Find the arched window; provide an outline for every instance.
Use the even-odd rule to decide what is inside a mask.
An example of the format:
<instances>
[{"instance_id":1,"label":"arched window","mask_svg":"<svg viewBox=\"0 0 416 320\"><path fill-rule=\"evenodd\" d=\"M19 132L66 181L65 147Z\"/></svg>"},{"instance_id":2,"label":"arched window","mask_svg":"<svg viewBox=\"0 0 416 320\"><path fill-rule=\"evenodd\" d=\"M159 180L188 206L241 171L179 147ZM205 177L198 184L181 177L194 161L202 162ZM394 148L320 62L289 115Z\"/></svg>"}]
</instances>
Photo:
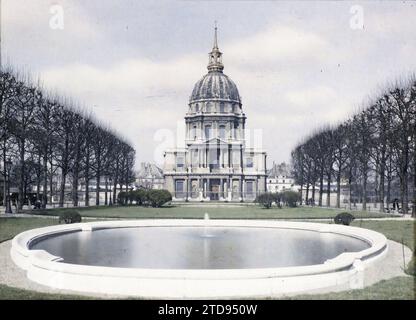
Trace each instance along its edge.
<instances>
[{"instance_id":1,"label":"arched window","mask_svg":"<svg viewBox=\"0 0 416 320\"><path fill-rule=\"evenodd\" d=\"M207 125L206 127L205 125L205 139L210 139L211 137L212 132L211 127L211 125Z\"/></svg>"},{"instance_id":2,"label":"arched window","mask_svg":"<svg viewBox=\"0 0 416 320\"><path fill-rule=\"evenodd\" d=\"M219 137L224 140L225 138L226 140L226 126L224 125L220 125L219 128Z\"/></svg>"},{"instance_id":3,"label":"arched window","mask_svg":"<svg viewBox=\"0 0 416 320\"><path fill-rule=\"evenodd\" d=\"M195 106L195 112L198 113L199 111L199 106L197 103Z\"/></svg>"}]
</instances>

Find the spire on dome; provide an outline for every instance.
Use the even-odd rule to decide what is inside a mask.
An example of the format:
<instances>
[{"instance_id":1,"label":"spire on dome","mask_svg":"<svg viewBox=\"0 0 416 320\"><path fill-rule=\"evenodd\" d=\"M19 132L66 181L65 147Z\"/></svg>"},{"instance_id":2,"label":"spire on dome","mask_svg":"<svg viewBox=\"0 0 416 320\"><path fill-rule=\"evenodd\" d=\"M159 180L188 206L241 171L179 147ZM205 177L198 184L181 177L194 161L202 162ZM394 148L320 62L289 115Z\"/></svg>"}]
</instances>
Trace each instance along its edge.
<instances>
[{"instance_id":1,"label":"spire on dome","mask_svg":"<svg viewBox=\"0 0 416 320\"><path fill-rule=\"evenodd\" d=\"M215 21L215 27L214 40L214 44L213 49L217 49L218 50L217 35L217 21Z\"/></svg>"},{"instance_id":2,"label":"spire on dome","mask_svg":"<svg viewBox=\"0 0 416 320\"><path fill-rule=\"evenodd\" d=\"M209 54L209 61L208 68L209 72L216 72L214 71L221 72L224 68L224 67L222 63L222 53L219 51L217 39L217 24L215 20L214 44L212 50Z\"/></svg>"}]
</instances>

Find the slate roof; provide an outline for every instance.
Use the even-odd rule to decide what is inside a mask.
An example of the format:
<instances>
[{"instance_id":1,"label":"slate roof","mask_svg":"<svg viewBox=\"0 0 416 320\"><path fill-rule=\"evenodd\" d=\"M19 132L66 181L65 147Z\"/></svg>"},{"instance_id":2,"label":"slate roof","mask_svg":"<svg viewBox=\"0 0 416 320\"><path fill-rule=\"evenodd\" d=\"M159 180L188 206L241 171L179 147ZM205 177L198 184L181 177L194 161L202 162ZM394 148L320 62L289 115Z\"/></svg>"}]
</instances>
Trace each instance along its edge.
<instances>
[{"instance_id":1,"label":"slate roof","mask_svg":"<svg viewBox=\"0 0 416 320\"><path fill-rule=\"evenodd\" d=\"M142 179L150 178L152 177L158 179L163 179L163 170L155 165L156 164L148 163L143 163L142 162L141 167L137 173L137 177L135 178Z\"/></svg>"},{"instance_id":2,"label":"slate roof","mask_svg":"<svg viewBox=\"0 0 416 320\"><path fill-rule=\"evenodd\" d=\"M268 178L282 177L283 176L288 178L292 177L290 164L282 163L280 164L273 164L273 167L269 170L268 171Z\"/></svg>"},{"instance_id":3,"label":"slate roof","mask_svg":"<svg viewBox=\"0 0 416 320\"><path fill-rule=\"evenodd\" d=\"M241 99L236 85L229 77L220 71L210 72L197 82L195 85L190 98L190 103L203 100L209 100L216 99L234 102L241 103Z\"/></svg>"}]
</instances>

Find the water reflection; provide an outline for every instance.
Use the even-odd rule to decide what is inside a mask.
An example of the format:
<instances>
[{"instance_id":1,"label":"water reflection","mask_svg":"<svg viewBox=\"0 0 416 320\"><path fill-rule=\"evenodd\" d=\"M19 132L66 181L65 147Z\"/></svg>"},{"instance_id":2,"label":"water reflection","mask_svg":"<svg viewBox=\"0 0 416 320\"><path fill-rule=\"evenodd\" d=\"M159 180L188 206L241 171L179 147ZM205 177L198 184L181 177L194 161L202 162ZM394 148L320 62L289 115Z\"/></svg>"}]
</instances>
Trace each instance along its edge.
<instances>
[{"instance_id":1,"label":"water reflection","mask_svg":"<svg viewBox=\"0 0 416 320\"><path fill-rule=\"evenodd\" d=\"M370 246L363 241L345 236L328 233L321 234L316 232L299 230L264 228L222 227L205 227L165 227L127 228L100 230L92 232L78 232L47 238L35 244L31 249L43 249L53 254L64 258L64 262L70 263L101 266L147 268L174 269L217 269L282 267L320 264L346 251L351 252L362 251Z\"/></svg>"}]
</instances>

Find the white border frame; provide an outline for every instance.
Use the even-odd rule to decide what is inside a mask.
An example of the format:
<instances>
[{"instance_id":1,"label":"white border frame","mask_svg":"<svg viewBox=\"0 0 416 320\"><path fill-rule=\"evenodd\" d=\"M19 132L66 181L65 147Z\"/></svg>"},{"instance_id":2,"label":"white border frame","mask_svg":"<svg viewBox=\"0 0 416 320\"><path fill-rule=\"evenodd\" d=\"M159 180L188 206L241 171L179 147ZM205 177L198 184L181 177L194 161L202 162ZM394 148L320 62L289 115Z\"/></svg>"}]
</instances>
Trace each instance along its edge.
<instances>
[{"instance_id":1,"label":"white border frame","mask_svg":"<svg viewBox=\"0 0 416 320\"><path fill-rule=\"evenodd\" d=\"M355 227L331 224L261 220L192 220L173 219L169 220L133 220L92 222L53 226L29 230L18 235L12 240L11 257L18 266L27 271L27 277L32 281L54 288L93 293L132 296L147 298L234 298L274 297L318 290L343 290L363 288L364 284L365 269L375 261L385 257L388 249L386 237L378 232ZM73 231L92 232L97 229L160 226L208 226L221 227L252 227L307 230L323 233L333 233L360 239L369 243L371 247L360 252L344 253L319 265L277 268L235 269L211 269L207 270L119 268L69 264L62 262L62 258L54 256L43 250L29 250L30 244L34 241L47 236Z\"/></svg>"}]
</instances>

